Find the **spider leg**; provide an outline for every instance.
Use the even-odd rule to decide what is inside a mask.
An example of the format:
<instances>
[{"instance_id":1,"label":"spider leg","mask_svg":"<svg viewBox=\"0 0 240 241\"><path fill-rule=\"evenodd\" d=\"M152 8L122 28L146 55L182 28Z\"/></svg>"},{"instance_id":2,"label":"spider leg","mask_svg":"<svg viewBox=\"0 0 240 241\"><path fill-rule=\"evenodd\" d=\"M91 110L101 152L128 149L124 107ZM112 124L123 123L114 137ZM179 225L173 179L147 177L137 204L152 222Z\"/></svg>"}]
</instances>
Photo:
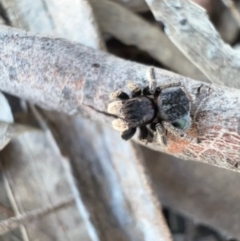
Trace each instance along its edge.
<instances>
[{"instance_id":1,"label":"spider leg","mask_svg":"<svg viewBox=\"0 0 240 241\"><path fill-rule=\"evenodd\" d=\"M150 130L152 131L156 131L156 123L151 123L150 126Z\"/></svg>"},{"instance_id":2,"label":"spider leg","mask_svg":"<svg viewBox=\"0 0 240 241\"><path fill-rule=\"evenodd\" d=\"M180 139L183 139L189 142L194 142L199 143L198 138L190 137L183 131L175 127L170 123L168 122L164 122L163 120L162 124L164 128L175 136Z\"/></svg>"},{"instance_id":3,"label":"spider leg","mask_svg":"<svg viewBox=\"0 0 240 241\"><path fill-rule=\"evenodd\" d=\"M115 91L109 94L109 99L113 101L110 104L109 102L108 109L108 113L115 115L119 115L121 109L124 101L129 99L129 96L124 92L120 90L116 90L118 91Z\"/></svg>"},{"instance_id":4,"label":"spider leg","mask_svg":"<svg viewBox=\"0 0 240 241\"><path fill-rule=\"evenodd\" d=\"M140 126L139 128L140 130L139 137L138 137L140 141L145 142L143 143L147 143L149 140L149 133L150 135L149 131L146 126Z\"/></svg>"},{"instance_id":5,"label":"spider leg","mask_svg":"<svg viewBox=\"0 0 240 241\"><path fill-rule=\"evenodd\" d=\"M156 90L156 81L155 77L154 68L152 67L150 67L147 72L147 76L146 77L149 84L148 85L148 86L143 89L143 95L147 96L151 95L155 95L154 94Z\"/></svg>"},{"instance_id":6,"label":"spider leg","mask_svg":"<svg viewBox=\"0 0 240 241\"><path fill-rule=\"evenodd\" d=\"M142 92L140 88L135 84L131 82L128 82L127 84L127 88L132 92L132 96L133 98L136 97L140 96Z\"/></svg>"},{"instance_id":7,"label":"spider leg","mask_svg":"<svg viewBox=\"0 0 240 241\"><path fill-rule=\"evenodd\" d=\"M109 94L109 99L112 100L125 100L129 99L128 93L127 95L125 92L124 92L120 90L116 90L118 91L115 91Z\"/></svg>"},{"instance_id":8,"label":"spider leg","mask_svg":"<svg viewBox=\"0 0 240 241\"><path fill-rule=\"evenodd\" d=\"M182 85L181 82L172 82L174 83L169 83L161 85L156 88L160 91L161 91L167 88L176 87L178 87Z\"/></svg>"},{"instance_id":9,"label":"spider leg","mask_svg":"<svg viewBox=\"0 0 240 241\"><path fill-rule=\"evenodd\" d=\"M156 89L156 81L154 69L153 67L150 67L148 71L147 72L147 79L149 83L149 90L150 94L154 94L154 93Z\"/></svg>"},{"instance_id":10,"label":"spider leg","mask_svg":"<svg viewBox=\"0 0 240 241\"><path fill-rule=\"evenodd\" d=\"M126 131L130 129L127 123L123 120L119 118L118 118L114 120L113 119L112 124L113 128L118 131L122 132Z\"/></svg>"},{"instance_id":11,"label":"spider leg","mask_svg":"<svg viewBox=\"0 0 240 241\"><path fill-rule=\"evenodd\" d=\"M123 105L123 101L119 100L115 100L117 101L114 101L108 104L108 108L107 110L109 114L110 112L110 114L119 116Z\"/></svg>"},{"instance_id":12,"label":"spider leg","mask_svg":"<svg viewBox=\"0 0 240 241\"><path fill-rule=\"evenodd\" d=\"M166 136L164 128L162 125L163 124L157 123L155 127L156 129L155 133L154 135L157 142L159 144L163 146L166 146L167 144Z\"/></svg>"},{"instance_id":13,"label":"spider leg","mask_svg":"<svg viewBox=\"0 0 240 241\"><path fill-rule=\"evenodd\" d=\"M153 138L153 135L151 131L149 131L149 129L145 126L141 126L139 127L140 131L138 138L138 139L146 144L149 142L152 142Z\"/></svg>"},{"instance_id":14,"label":"spider leg","mask_svg":"<svg viewBox=\"0 0 240 241\"><path fill-rule=\"evenodd\" d=\"M128 129L124 131L123 131L121 135L122 139L127 140L131 139L135 133L136 132L136 128L130 128Z\"/></svg>"}]
</instances>

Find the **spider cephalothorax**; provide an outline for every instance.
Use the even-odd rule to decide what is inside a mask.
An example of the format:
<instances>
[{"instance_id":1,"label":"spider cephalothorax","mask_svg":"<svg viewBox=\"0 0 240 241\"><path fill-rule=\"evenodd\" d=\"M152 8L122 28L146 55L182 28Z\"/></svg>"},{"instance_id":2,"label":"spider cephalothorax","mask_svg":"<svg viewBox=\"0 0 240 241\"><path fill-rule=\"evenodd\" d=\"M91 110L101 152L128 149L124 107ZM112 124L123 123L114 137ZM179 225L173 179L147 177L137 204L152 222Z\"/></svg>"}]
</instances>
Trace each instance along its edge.
<instances>
[{"instance_id":1,"label":"spider cephalothorax","mask_svg":"<svg viewBox=\"0 0 240 241\"><path fill-rule=\"evenodd\" d=\"M136 128L140 127L140 135L139 137L141 140L152 141L154 136L160 144L166 144L166 131L168 131L180 138L189 138L185 133L191 125L191 119L190 115L191 107L191 100L184 87L181 86L181 83L172 83L156 87L156 82L154 74L154 69L150 67L149 76L149 85L142 90L137 86L131 83L126 86L132 91L132 99L124 92L120 90L110 94L110 98L113 102L110 103L108 107L108 112L117 116L118 118L113 121L113 128L123 133L121 134L122 138L126 140L130 139L136 133ZM148 124L150 128L147 128Z\"/></svg>"}]
</instances>

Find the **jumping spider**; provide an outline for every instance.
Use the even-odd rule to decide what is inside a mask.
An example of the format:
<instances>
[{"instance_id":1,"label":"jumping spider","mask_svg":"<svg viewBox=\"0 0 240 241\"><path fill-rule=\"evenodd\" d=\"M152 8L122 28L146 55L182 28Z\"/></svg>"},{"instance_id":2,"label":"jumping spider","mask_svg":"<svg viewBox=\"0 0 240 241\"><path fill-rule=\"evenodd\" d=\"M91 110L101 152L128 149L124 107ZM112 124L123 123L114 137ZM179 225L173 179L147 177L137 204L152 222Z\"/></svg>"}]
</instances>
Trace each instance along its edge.
<instances>
[{"instance_id":1,"label":"jumping spider","mask_svg":"<svg viewBox=\"0 0 240 241\"><path fill-rule=\"evenodd\" d=\"M135 133L137 128L141 129L139 139L151 143L154 137L158 143L166 145L167 143L166 135L167 131L179 138L187 139L187 140L192 141L191 137L187 136L185 132L190 128L192 121L190 116L191 108L191 99L180 82L167 84L156 87L156 83L154 69L150 67L148 77L149 85L142 90L139 87L132 83L128 83L127 87L132 93L132 99L124 92L120 90L114 92L110 94L110 98L112 101L108 106L108 112L119 117L111 123L116 130L122 132L121 137L125 140L129 140ZM150 124L150 129L146 127Z\"/></svg>"}]
</instances>

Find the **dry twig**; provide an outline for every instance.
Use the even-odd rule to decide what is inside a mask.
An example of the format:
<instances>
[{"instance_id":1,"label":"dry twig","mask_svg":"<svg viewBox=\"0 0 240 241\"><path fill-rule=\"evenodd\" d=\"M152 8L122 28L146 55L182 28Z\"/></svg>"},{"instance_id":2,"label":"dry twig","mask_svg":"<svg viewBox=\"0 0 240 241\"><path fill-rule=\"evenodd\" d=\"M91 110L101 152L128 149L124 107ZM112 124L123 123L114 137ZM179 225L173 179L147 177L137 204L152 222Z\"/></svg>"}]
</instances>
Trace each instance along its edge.
<instances>
[{"instance_id":1,"label":"dry twig","mask_svg":"<svg viewBox=\"0 0 240 241\"><path fill-rule=\"evenodd\" d=\"M228 7L231 12L233 17L234 17L236 22L237 22L239 28L240 26L240 14L238 9L236 5L233 0L222 0L222 2L226 5L224 6Z\"/></svg>"},{"instance_id":2,"label":"dry twig","mask_svg":"<svg viewBox=\"0 0 240 241\"><path fill-rule=\"evenodd\" d=\"M0 150L2 150L10 141L12 139L24 133L25 132L32 131L36 131L38 130L29 126L13 123L13 117L10 106L7 100L3 94L1 92L0 94L0 104L1 108L0 117Z\"/></svg>"},{"instance_id":3,"label":"dry twig","mask_svg":"<svg viewBox=\"0 0 240 241\"><path fill-rule=\"evenodd\" d=\"M46 206L45 208L34 210L15 217L12 217L6 220L0 222L0 235L2 235L14 229L15 229L21 225L25 225L40 217L50 214L50 213L65 207L73 203L74 200L73 197L68 197L70 198L65 198L65 200L59 201L59 202L55 204L50 206Z\"/></svg>"},{"instance_id":4,"label":"dry twig","mask_svg":"<svg viewBox=\"0 0 240 241\"><path fill-rule=\"evenodd\" d=\"M18 96L32 101L43 107L52 109L70 114L76 114L80 113L95 120L110 122L113 118L106 113L109 93L126 85L127 80L132 79L135 84L146 86L147 82L143 80L148 68L142 65L122 60L107 54L99 52L82 45L59 39L43 38L30 35L23 31L2 27L0 35L2 58L0 65L2 74L0 78L1 89ZM193 100L194 125L188 134L194 136L199 135L202 142L197 144L176 140L172 135L168 136L168 146L163 150L184 159L207 162L219 166L239 171L239 157L240 153L239 134L239 121L240 115L239 111L240 95L238 90L208 85L182 77L160 69L156 69L156 75L158 84L169 82L181 82L190 94ZM163 148L149 144L148 146L162 151Z\"/></svg>"},{"instance_id":5,"label":"dry twig","mask_svg":"<svg viewBox=\"0 0 240 241\"><path fill-rule=\"evenodd\" d=\"M61 162L59 161L62 157L52 146L48 138L48 132L44 133L37 132L26 134L12 141L1 153L0 159L2 166L1 172L4 179L4 185L16 216L20 217L33 210L41 210L46 207L53 206L65 197L71 196L71 192ZM75 241L80 239L89 240L84 224L75 205L72 205L63 210L55 210L52 214L41 219L35 218L34 222L29 222L24 226L20 226L21 233L24 241L37 239L45 240L49 237L64 241L68 238ZM19 225L24 224L19 222Z\"/></svg>"},{"instance_id":6,"label":"dry twig","mask_svg":"<svg viewBox=\"0 0 240 241\"><path fill-rule=\"evenodd\" d=\"M198 223L204 224L208 226L213 227L221 233L231 237L240 237L240 232L239 228L240 222L240 215L239 217L240 208L239 204L240 194L235 184L240 183L240 177L239 173L234 173L228 170L218 168L201 163L191 162L181 160L159 153L153 152L145 147L142 151L146 160L148 160L146 164L155 185L158 196L161 201L162 205L171 208Z\"/></svg>"},{"instance_id":7,"label":"dry twig","mask_svg":"<svg viewBox=\"0 0 240 241\"><path fill-rule=\"evenodd\" d=\"M55 36L64 37L73 41L79 41L80 38L86 46L95 47L96 43L100 46L101 49L105 49L104 43L100 37L98 27L95 21L93 13L88 1L82 0L72 0L70 5L68 0L37 0L33 1L29 0L0 0L0 2L5 10L12 26L31 31L35 33L40 33ZM89 18L89 22L85 20Z\"/></svg>"},{"instance_id":8,"label":"dry twig","mask_svg":"<svg viewBox=\"0 0 240 241\"><path fill-rule=\"evenodd\" d=\"M239 27L230 10L229 9L224 7L218 20L216 24L216 27L219 33L223 40L227 43L232 43L236 41L239 31ZM236 2L236 6L239 11L240 8L240 1Z\"/></svg>"},{"instance_id":9,"label":"dry twig","mask_svg":"<svg viewBox=\"0 0 240 241\"><path fill-rule=\"evenodd\" d=\"M148 11L149 9L145 1L143 0L133 0L129 1L121 0L111 0L112 2L116 2L123 5L124 6L130 8L131 10L139 12Z\"/></svg>"},{"instance_id":10,"label":"dry twig","mask_svg":"<svg viewBox=\"0 0 240 241\"><path fill-rule=\"evenodd\" d=\"M155 17L159 21L163 21L165 25L165 32L171 40L199 69L201 69L212 82L218 84L223 84L230 87L240 88L240 83L239 79L240 71L240 57L235 50L223 42L214 28L203 9L189 0L146 0Z\"/></svg>"}]
</instances>

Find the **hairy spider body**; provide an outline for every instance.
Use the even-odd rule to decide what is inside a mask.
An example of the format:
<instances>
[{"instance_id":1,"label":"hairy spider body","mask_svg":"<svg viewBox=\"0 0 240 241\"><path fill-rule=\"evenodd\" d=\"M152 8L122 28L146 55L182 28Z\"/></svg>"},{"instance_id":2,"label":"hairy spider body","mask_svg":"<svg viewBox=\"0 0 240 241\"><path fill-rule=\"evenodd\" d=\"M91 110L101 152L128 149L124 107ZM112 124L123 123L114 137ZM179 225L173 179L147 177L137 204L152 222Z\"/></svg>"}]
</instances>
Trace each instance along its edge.
<instances>
[{"instance_id":1,"label":"hairy spider body","mask_svg":"<svg viewBox=\"0 0 240 241\"><path fill-rule=\"evenodd\" d=\"M157 99L156 103L158 107L158 116L161 121L165 121L170 123L175 127L182 130L187 130L191 124L190 112L191 108L191 102L189 101L189 97L183 89L182 87L169 87L164 89L163 89L158 96Z\"/></svg>"},{"instance_id":2,"label":"hairy spider body","mask_svg":"<svg viewBox=\"0 0 240 241\"><path fill-rule=\"evenodd\" d=\"M188 130L191 125L191 119L190 115L191 107L191 99L185 90L181 85L181 83L172 83L156 87L156 83L154 75L153 68L150 68L149 85L142 90L137 86L131 83L129 83L127 87L132 91L132 99L124 91L116 91L111 94L109 98L113 100L108 107L108 112L117 116L118 118L113 121L113 128L123 133L121 134L122 138L126 140L130 139L135 133L137 128L140 127L140 139L148 142L153 140L154 137L161 144L167 145L166 136L167 131L180 138L191 139L186 136L185 131ZM146 127L150 124L150 129Z\"/></svg>"},{"instance_id":3,"label":"hairy spider body","mask_svg":"<svg viewBox=\"0 0 240 241\"><path fill-rule=\"evenodd\" d=\"M108 112L116 115L120 118L113 121L113 125L114 129L122 132L122 138L126 140L130 139L135 133L138 126L141 132L139 138L143 140L146 139L149 133L146 127L146 125L151 123L155 118L157 113L157 109L155 103L150 97L142 96L136 97L127 99L120 101L115 101L109 104L108 108ZM123 94L120 91L117 95L119 99L119 94Z\"/></svg>"},{"instance_id":4,"label":"hairy spider body","mask_svg":"<svg viewBox=\"0 0 240 241\"><path fill-rule=\"evenodd\" d=\"M145 125L149 123L155 118L156 114L156 107L153 101L149 98L144 96L140 96L140 97L133 98L125 101L123 106L121 110L121 118L128 122L130 126L134 127L138 127L140 125Z\"/></svg>"}]
</instances>

